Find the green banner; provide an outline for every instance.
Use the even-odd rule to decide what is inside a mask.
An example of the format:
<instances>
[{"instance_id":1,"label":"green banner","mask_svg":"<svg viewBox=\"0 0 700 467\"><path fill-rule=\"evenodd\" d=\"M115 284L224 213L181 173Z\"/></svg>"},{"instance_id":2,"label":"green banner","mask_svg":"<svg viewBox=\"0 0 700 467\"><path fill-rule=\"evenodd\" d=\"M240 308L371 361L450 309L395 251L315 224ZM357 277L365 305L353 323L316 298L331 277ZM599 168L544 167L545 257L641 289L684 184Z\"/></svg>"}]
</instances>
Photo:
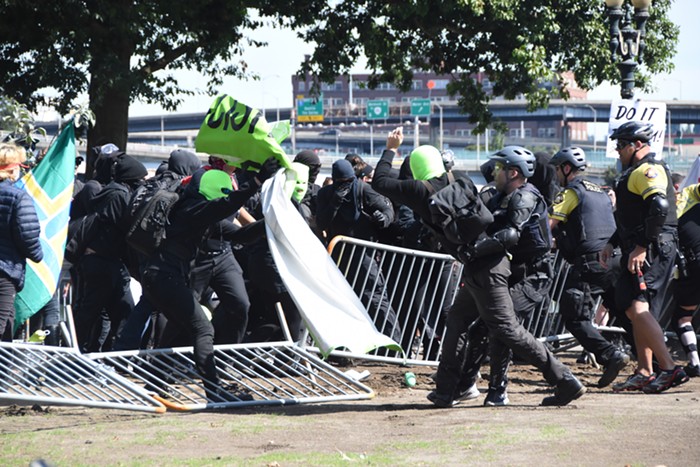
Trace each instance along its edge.
<instances>
[{"instance_id":1,"label":"green banner","mask_svg":"<svg viewBox=\"0 0 700 467\"><path fill-rule=\"evenodd\" d=\"M283 167L287 168L291 167L291 162L275 137L280 137L279 128L273 133L273 129L259 110L250 107L228 95L223 95L216 98L209 110L201 126L195 141L195 147L198 152L202 152L222 158L228 163L237 167L257 171L264 161L273 156L278 159Z\"/></svg>"},{"instance_id":2,"label":"green banner","mask_svg":"<svg viewBox=\"0 0 700 467\"><path fill-rule=\"evenodd\" d=\"M73 189L76 149L73 123L71 121L62 131L39 164L15 184L31 195L41 227L40 240L44 257L40 263L27 261L26 274L24 288L15 297L15 330L26 320L42 308L52 297L59 281L63 260Z\"/></svg>"}]
</instances>

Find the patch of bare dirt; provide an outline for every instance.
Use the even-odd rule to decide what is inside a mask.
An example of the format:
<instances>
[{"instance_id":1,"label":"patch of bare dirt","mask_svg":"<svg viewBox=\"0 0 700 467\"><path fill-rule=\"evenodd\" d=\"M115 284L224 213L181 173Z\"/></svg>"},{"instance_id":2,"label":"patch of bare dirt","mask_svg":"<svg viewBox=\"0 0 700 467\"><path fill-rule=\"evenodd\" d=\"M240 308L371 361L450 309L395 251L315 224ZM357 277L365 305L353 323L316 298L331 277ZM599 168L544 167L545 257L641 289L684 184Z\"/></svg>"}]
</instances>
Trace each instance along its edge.
<instances>
[{"instance_id":1,"label":"patch of bare dirt","mask_svg":"<svg viewBox=\"0 0 700 467\"><path fill-rule=\"evenodd\" d=\"M700 415L700 378L656 396L637 393L614 394L611 390L594 388L601 372L586 364L577 364L573 353L563 359L589 388L588 393L569 406L560 408L539 407L540 400L551 392L537 371L521 365L514 365L509 388L510 406L501 408L482 407L483 397L449 409L436 409L425 399L432 386L433 367L402 367L378 364L361 364L352 368L358 371L368 370L372 375L364 383L375 390L376 398L366 401L349 401L281 407L259 407L214 412L150 414L70 407L8 407L0 410L1 464L6 465L27 465L32 459L43 458L57 465L112 465L123 464L156 465L337 465L349 463L380 465L650 465L696 466L700 455L697 438ZM406 370L416 373L417 385L410 389L403 383Z\"/></svg>"}]
</instances>

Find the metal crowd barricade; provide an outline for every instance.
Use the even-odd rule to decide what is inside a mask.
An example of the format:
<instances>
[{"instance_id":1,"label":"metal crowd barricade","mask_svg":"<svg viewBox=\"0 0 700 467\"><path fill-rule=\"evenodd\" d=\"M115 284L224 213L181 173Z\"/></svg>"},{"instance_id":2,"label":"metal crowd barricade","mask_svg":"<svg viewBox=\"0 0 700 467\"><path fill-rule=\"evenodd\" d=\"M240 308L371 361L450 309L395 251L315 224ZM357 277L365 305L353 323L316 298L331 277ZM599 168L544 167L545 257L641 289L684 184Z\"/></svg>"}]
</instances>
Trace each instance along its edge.
<instances>
[{"instance_id":1,"label":"metal crowd barricade","mask_svg":"<svg viewBox=\"0 0 700 467\"><path fill-rule=\"evenodd\" d=\"M0 342L0 401L10 404L30 404L83 406L99 408L119 409L161 413L165 411L165 406L157 400L142 386L137 384L81 354L74 349L33 344L10 343Z\"/></svg>"},{"instance_id":2,"label":"metal crowd barricade","mask_svg":"<svg viewBox=\"0 0 700 467\"><path fill-rule=\"evenodd\" d=\"M379 331L395 338L405 351L405 359L385 349L380 349L368 354L359 355L335 350L332 355L399 363L437 365L441 348L441 339L445 330L445 314L453 302L461 280L462 265L447 255L408 249L346 237L340 236L332 240L328 249L339 268L362 301ZM570 267L564 259L555 254L553 260L553 279L549 294L538 309L524 319L523 326L539 340L550 343L555 352L569 349L578 343L566 329L558 309ZM602 331L625 332L622 328L611 326L597 326Z\"/></svg>"},{"instance_id":3,"label":"metal crowd barricade","mask_svg":"<svg viewBox=\"0 0 700 467\"><path fill-rule=\"evenodd\" d=\"M400 363L436 365L441 347L441 338L444 334L446 313L453 300L458 288L463 266L448 255L414 250L340 236L332 240L328 249L339 268L362 301L379 331L394 338L405 350L405 357L384 349L379 349L369 354L356 355L340 351L332 353L335 355Z\"/></svg>"},{"instance_id":4,"label":"metal crowd barricade","mask_svg":"<svg viewBox=\"0 0 700 467\"><path fill-rule=\"evenodd\" d=\"M100 353L87 356L106 367L111 368L153 393L153 397L170 410L185 411L252 406L285 405L370 399L376 395L370 388L356 381L302 348L290 342L275 343L216 345L214 355L220 382L207 381L209 391L205 390L201 376L196 372L192 347Z\"/></svg>"}]
</instances>

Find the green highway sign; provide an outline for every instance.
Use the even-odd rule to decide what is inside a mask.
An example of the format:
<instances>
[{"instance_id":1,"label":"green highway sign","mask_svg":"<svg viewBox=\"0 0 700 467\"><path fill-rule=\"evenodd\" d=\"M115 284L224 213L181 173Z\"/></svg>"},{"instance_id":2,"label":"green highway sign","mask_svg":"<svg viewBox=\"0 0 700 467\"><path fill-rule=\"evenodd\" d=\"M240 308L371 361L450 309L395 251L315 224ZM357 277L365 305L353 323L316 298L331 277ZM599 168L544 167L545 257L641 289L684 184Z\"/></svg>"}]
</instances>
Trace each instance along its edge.
<instances>
[{"instance_id":1,"label":"green highway sign","mask_svg":"<svg viewBox=\"0 0 700 467\"><path fill-rule=\"evenodd\" d=\"M387 119L389 115L389 101L385 100L367 100L367 119Z\"/></svg>"},{"instance_id":2,"label":"green highway sign","mask_svg":"<svg viewBox=\"0 0 700 467\"><path fill-rule=\"evenodd\" d=\"M678 145L687 144L694 144L694 138L675 138L673 141L674 144L680 144Z\"/></svg>"},{"instance_id":3,"label":"green highway sign","mask_svg":"<svg viewBox=\"0 0 700 467\"><path fill-rule=\"evenodd\" d=\"M430 116L431 112L431 103L430 99L413 99L411 102L411 115L416 116Z\"/></svg>"},{"instance_id":4,"label":"green highway sign","mask_svg":"<svg viewBox=\"0 0 700 467\"><path fill-rule=\"evenodd\" d=\"M323 121L323 105L322 96L317 99L311 98L297 98L297 121L302 122L318 122Z\"/></svg>"}]
</instances>

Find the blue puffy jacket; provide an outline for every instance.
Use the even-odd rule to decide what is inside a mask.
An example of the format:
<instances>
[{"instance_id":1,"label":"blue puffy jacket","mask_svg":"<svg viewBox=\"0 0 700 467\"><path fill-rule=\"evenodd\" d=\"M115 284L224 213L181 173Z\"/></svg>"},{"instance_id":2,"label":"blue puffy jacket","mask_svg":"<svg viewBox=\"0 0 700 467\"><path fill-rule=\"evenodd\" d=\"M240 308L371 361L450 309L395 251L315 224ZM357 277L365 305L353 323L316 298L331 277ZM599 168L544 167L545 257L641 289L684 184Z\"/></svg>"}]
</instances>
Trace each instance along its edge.
<instances>
[{"instance_id":1,"label":"blue puffy jacket","mask_svg":"<svg viewBox=\"0 0 700 467\"><path fill-rule=\"evenodd\" d=\"M10 180L0 182L0 269L14 284L19 292L24 286L26 258L39 263L43 258L43 253L39 239L40 225L31 197L25 192L15 187Z\"/></svg>"}]
</instances>

